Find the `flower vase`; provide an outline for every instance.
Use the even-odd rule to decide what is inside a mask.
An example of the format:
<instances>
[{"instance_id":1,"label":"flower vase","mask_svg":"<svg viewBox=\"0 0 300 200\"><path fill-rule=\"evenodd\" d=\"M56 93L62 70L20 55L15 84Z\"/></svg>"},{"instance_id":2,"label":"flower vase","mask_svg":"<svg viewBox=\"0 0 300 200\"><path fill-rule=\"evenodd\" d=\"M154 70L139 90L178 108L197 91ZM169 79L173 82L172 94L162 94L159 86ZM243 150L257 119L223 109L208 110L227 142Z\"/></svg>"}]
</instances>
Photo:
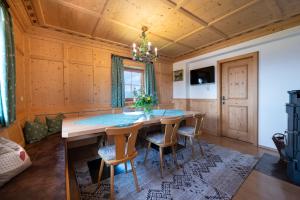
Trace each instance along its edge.
<instances>
[{"instance_id":1,"label":"flower vase","mask_svg":"<svg viewBox=\"0 0 300 200\"><path fill-rule=\"evenodd\" d=\"M152 110L150 109L144 109L144 113L146 120L150 120L151 118Z\"/></svg>"}]
</instances>

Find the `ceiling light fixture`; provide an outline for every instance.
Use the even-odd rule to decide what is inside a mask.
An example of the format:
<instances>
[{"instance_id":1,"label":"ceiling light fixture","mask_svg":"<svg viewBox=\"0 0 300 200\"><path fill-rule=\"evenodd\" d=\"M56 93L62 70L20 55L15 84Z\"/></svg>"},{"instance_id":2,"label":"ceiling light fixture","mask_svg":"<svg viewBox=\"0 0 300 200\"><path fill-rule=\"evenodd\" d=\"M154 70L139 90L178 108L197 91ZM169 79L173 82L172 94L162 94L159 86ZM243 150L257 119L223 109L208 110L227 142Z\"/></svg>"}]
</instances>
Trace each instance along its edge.
<instances>
[{"instance_id":1,"label":"ceiling light fixture","mask_svg":"<svg viewBox=\"0 0 300 200\"><path fill-rule=\"evenodd\" d=\"M158 58L157 47L153 48L151 42L149 41L148 40L146 33L147 30L148 32L148 27L144 26L142 28L142 33L140 37L141 39L140 44L138 47L135 42L132 45L132 54L133 60L142 61L140 62L149 63L154 62Z\"/></svg>"}]
</instances>

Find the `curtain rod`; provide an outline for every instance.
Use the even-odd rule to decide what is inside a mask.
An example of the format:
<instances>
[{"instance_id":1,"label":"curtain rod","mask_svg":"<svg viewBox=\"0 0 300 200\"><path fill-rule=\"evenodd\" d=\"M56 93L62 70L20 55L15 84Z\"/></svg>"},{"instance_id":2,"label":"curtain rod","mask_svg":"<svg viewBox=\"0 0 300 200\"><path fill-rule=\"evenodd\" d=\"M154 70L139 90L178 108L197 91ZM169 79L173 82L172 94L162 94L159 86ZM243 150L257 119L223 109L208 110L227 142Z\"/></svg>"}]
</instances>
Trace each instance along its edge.
<instances>
[{"instance_id":1,"label":"curtain rod","mask_svg":"<svg viewBox=\"0 0 300 200\"><path fill-rule=\"evenodd\" d=\"M120 57L120 58L132 60L132 58L130 57L123 56L112 54L111 57L114 56ZM138 62L139 62L139 61L138 60Z\"/></svg>"},{"instance_id":2,"label":"curtain rod","mask_svg":"<svg viewBox=\"0 0 300 200\"><path fill-rule=\"evenodd\" d=\"M132 60L132 58L124 56L114 55L116 54L111 54L111 57L116 56L117 56L124 59L131 60L135 62L137 62L144 63L144 62L137 60ZM152 61L151 64L154 64Z\"/></svg>"},{"instance_id":3,"label":"curtain rod","mask_svg":"<svg viewBox=\"0 0 300 200\"><path fill-rule=\"evenodd\" d=\"M131 60L137 62L143 63L143 62L136 60L134 60L130 57L123 56L112 54L111 57L114 56L115 56L125 59ZM150 63L155 64L153 62Z\"/></svg>"}]
</instances>

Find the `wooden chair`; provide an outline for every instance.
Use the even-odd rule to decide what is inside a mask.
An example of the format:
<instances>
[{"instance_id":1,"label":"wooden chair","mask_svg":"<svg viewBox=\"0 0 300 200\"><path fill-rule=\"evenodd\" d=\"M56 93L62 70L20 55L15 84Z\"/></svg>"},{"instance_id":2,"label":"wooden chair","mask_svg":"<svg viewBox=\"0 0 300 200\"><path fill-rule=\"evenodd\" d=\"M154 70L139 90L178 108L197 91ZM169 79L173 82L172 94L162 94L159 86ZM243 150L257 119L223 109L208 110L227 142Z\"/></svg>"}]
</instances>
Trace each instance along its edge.
<instances>
[{"instance_id":1,"label":"wooden chair","mask_svg":"<svg viewBox=\"0 0 300 200\"><path fill-rule=\"evenodd\" d=\"M178 130L178 134L184 136L185 138L185 147L186 145L186 138L189 138L192 149L192 156L194 159L194 151L193 140L196 139L200 147L202 156L204 156L204 152L202 147L200 143L200 137L202 134L203 123L205 115L206 114L196 114L192 117L195 119L195 126L184 126L179 128Z\"/></svg>"},{"instance_id":2,"label":"wooden chair","mask_svg":"<svg viewBox=\"0 0 300 200\"><path fill-rule=\"evenodd\" d=\"M136 173L134 166L134 159L138 153L135 147L136 140L139 129L142 127L143 123L138 123L132 126L119 128L119 127L108 128L105 130L107 135L113 137L114 141L114 145L111 145L100 148L98 152L99 156L102 158L99 172L98 181L98 188L100 187L100 183L101 177L103 170L104 164L110 165L110 184L111 188L110 189L111 195L110 199L114 199L114 166L124 162L127 172L127 168L126 161L130 160L131 165L135 183L136 191L138 192L140 191L137 178Z\"/></svg>"},{"instance_id":3,"label":"wooden chair","mask_svg":"<svg viewBox=\"0 0 300 200\"><path fill-rule=\"evenodd\" d=\"M160 120L161 124L165 125L165 129L164 133L155 133L150 135L146 137L146 139L149 143L146 151L144 163L146 161L149 149L150 148L152 143L158 146L159 147L160 159L160 173L162 178L163 176L163 169L164 165L163 160L163 149L167 147L171 147L173 156L174 162L178 168L176 154L176 150L175 150L177 143L177 131L182 120L182 118L181 117L178 117L174 118L165 118Z\"/></svg>"}]
</instances>

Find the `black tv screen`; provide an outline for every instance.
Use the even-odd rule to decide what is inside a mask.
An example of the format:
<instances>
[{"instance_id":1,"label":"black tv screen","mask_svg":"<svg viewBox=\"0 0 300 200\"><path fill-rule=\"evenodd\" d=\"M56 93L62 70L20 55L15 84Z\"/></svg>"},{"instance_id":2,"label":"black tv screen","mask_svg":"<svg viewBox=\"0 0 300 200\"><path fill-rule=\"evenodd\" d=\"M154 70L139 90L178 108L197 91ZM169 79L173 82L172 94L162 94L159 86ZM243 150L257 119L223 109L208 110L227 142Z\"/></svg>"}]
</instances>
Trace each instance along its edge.
<instances>
[{"instance_id":1,"label":"black tv screen","mask_svg":"<svg viewBox=\"0 0 300 200\"><path fill-rule=\"evenodd\" d=\"M210 66L210 67L201 68L193 70L190 71L190 84L193 85L199 84L214 83L215 81L215 71L214 66Z\"/></svg>"}]
</instances>

